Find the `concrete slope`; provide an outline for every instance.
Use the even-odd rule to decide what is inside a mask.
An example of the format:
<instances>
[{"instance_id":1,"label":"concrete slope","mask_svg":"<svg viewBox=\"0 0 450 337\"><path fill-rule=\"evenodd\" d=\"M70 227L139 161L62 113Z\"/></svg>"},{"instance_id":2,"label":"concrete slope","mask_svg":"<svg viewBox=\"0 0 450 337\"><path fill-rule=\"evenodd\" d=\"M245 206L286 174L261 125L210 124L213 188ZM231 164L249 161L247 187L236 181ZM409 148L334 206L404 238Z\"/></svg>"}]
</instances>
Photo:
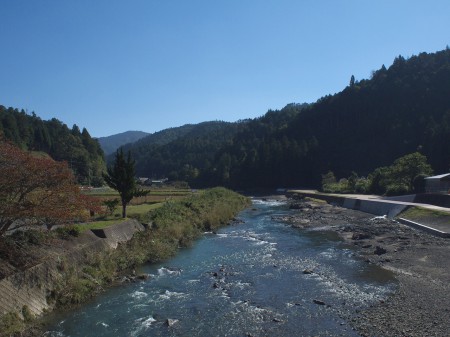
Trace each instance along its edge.
<instances>
[{"instance_id":1,"label":"concrete slope","mask_svg":"<svg viewBox=\"0 0 450 337\"><path fill-rule=\"evenodd\" d=\"M71 249L62 254L56 254L50 255L44 262L0 280L0 316L9 312L21 312L23 307L27 306L32 313L36 316L41 315L44 311L53 309L51 304L47 300L59 279L63 277L64 265L75 265L82 262L84 258L98 251L116 248L120 242L124 242L130 240L136 232L144 230L144 227L137 221L132 219L109 227L103 230L103 237L99 237L90 231L81 234L79 238L76 238L77 244Z\"/></svg>"}]
</instances>

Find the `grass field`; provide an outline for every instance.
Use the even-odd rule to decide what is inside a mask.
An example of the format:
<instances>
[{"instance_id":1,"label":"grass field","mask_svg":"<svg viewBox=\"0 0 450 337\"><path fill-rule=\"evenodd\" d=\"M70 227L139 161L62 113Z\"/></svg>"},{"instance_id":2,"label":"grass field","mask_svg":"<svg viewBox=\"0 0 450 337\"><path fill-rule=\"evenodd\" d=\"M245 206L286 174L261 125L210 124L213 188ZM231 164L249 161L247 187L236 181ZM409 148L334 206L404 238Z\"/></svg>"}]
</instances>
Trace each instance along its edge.
<instances>
[{"instance_id":1,"label":"grass field","mask_svg":"<svg viewBox=\"0 0 450 337\"><path fill-rule=\"evenodd\" d=\"M147 222L150 212L162 206L165 202L180 199L193 193L190 189L156 188L158 189L147 189L151 191L148 196L134 198L127 207L127 218L135 218L142 222ZM121 222L126 220L121 218L122 210L120 203L119 204L112 215L102 216L87 223L77 224L76 227L81 231L104 228ZM113 189L107 188L98 188L84 191L85 194L101 199L102 201L114 199L120 199L119 193Z\"/></svg>"},{"instance_id":2,"label":"grass field","mask_svg":"<svg viewBox=\"0 0 450 337\"><path fill-rule=\"evenodd\" d=\"M414 221L420 222L422 221L431 222L435 222L437 221L450 224L450 213L437 210L432 210L420 207L409 207L406 211L401 213L401 217Z\"/></svg>"},{"instance_id":3,"label":"grass field","mask_svg":"<svg viewBox=\"0 0 450 337\"><path fill-rule=\"evenodd\" d=\"M149 190L150 192L147 196L134 198L129 205L140 205L146 203L151 203L164 202L162 201L177 199L193 193L190 189L161 188L144 188L145 190ZM89 190L84 191L85 194L90 196L97 197L103 200L108 200L117 198L119 199L120 197L118 192L108 187L102 188L96 188Z\"/></svg>"}]
</instances>

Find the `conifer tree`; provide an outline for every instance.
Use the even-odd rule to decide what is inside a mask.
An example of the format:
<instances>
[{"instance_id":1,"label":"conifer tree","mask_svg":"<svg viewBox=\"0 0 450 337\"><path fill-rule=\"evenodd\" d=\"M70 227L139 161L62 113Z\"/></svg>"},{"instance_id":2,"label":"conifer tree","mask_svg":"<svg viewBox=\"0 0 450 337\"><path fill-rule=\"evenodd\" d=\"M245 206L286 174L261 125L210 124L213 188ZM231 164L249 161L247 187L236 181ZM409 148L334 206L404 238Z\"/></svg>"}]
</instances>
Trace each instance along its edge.
<instances>
[{"instance_id":1,"label":"conifer tree","mask_svg":"<svg viewBox=\"0 0 450 337\"><path fill-rule=\"evenodd\" d=\"M126 207L133 198L139 196L144 196L150 192L138 189L135 178L135 161L131 157L131 152L129 151L126 160L122 148L116 151L114 164L107 169L107 173L103 176L106 183L112 188L118 191L121 199L122 207L122 217L126 219Z\"/></svg>"}]
</instances>

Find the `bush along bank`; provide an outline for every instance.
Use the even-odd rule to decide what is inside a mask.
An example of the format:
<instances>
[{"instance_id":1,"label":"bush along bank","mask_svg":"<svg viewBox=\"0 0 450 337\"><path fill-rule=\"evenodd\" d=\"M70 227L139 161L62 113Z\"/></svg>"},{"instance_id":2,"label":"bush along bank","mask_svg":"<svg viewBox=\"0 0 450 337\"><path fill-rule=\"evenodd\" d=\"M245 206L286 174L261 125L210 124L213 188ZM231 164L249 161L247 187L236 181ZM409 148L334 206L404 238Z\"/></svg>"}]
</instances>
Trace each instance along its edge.
<instances>
[{"instance_id":1,"label":"bush along bank","mask_svg":"<svg viewBox=\"0 0 450 337\"><path fill-rule=\"evenodd\" d=\"M116 249L100 249L96 251L84 251L83 256L75 261L69 258L61 258L56 265L58 276L46 300L54 308L62 309L81 304L94 296L105 288L113 284L118 275L125 274L139 265L148 262L158 262L174 256L179 248L189 246L206 231L213 231L231 221L239 211L250 205L250 199L224 188L214 188L206 190L199 191L183 199L167 201L163 206L151 212L142 220L149 223L145 231L137 232L130 241L119 244ZM14 336L35 335L40 334L44 320L29 318L22 320L18 314L8 314L0 318L0 336Z\"/></svg>"},{"instance_id":2,"label":"bush along bank","mask_svg":"<svg viewBox=\"0 0 450 337\"><path fill-rule=\"evenodd\" d=\"M214 230L230 222L238 212L251 204L249 199L224 188L213 188L196 193L181 200L167 202L162 206L149 214L149 228L145 231L136 233L132 240L121 246L117 250L112 252L114 258L118 263L119 269L132 268L145 262L157 262L173 256L179 247L189 247L203 232Z\"/></svg>"}]
</instances>

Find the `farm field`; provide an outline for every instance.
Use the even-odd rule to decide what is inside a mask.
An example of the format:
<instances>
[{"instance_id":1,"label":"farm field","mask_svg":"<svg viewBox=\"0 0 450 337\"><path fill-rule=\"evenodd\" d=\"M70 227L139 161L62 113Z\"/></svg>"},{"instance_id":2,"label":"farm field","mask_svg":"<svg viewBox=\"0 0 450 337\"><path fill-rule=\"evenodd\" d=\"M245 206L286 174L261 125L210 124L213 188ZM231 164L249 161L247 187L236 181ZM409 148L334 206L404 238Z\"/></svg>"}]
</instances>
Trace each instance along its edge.
<instances>
[{"instance_id":1,"label":"farm field","mask_svg":"<svg viewBox=\"0 0 450 337\"><path fill-rule=\"evenodd\" d=\"M145 222L149 212L162 206L166 202L180 199L193 193L191 189L161 188L154 188L156 189L146 188L151 192L146 196L133 198L129 205L127 207L127 212L128 218L135 218L142 222ZM112 214L106 215L101 215L89 222L75 225L81 231L93 229L100 229L126 220L121 218L121 207L120 202ZM111 188L103 187L83 191L85 194L91 196L96 197L104 201L116 199L120 199L119 193Z\"/></svg>"}]
</instances>

